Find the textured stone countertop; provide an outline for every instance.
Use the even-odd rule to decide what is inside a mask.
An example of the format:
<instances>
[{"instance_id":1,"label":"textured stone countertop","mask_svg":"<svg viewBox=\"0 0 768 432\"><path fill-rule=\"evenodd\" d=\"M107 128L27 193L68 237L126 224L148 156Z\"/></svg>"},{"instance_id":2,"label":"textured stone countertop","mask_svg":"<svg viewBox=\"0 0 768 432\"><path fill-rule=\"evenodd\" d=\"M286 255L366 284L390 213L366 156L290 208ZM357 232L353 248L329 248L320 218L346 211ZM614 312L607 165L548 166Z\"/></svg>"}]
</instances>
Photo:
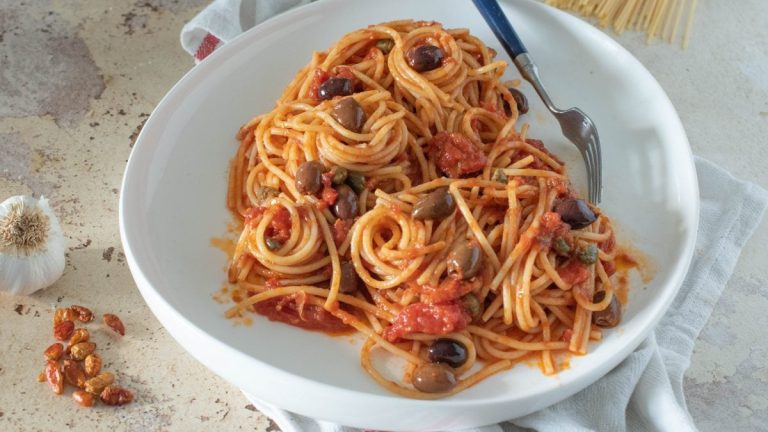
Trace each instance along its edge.
<instances>
[{"instance_id":1,"label":"textured stone countertop","mask_svg":"<svg viewBox=\"0 0 768 432\"><path fill-rule=\"evenodd\" d=\"M276 426L253 408L240 392L195 361L172 339L150 312L136 289L124 259L118 233L118 194L125 163L143 123L164 94L194 63L178 44L180 27L206 4L206 0L87 1L67 0L0 1L0 201L10 195L35 193L49 196L63 225L69 251L64 277L47 290L26 298L0 294L0 431L67 430L189 431L198 430L277 430ZM648 47L640 34L626 34L617 38L657 77L680 114L695 153L717 163L739 176L768 188L768 3L763 0L701 1L689 49L656 43ZM734 275L698 341L685 384L689 408L702 431L768 430L768 344L764 329L768 328L768 225L764 220L744 251ZM73 304L92 305L96 313L114 312L122 317L129 334L120 340L103 330L93 330L108 369L117 371L119 381L137 392L137 401L119 409L101 406L87 411L35 381L42 364L41 351L52 342L50 327L52 307Z\"/></svg>"}]
</instances>

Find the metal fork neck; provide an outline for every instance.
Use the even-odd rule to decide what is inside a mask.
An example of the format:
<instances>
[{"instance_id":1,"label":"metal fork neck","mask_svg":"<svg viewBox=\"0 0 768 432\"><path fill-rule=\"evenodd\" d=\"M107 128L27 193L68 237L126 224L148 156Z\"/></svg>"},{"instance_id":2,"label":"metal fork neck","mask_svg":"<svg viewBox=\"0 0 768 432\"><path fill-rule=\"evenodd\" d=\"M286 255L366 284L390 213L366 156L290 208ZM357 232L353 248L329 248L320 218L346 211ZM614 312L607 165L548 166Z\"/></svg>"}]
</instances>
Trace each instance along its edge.
<instances>
[{"instance_id":1,"label":"metal fork neck","mask_svg":"<svg viewBox=\"0 0 768 432\"><path fill-rule=\"evenodd\" d=\"M555 106L547 92L540 78L537 66L536 65L528 53L524 53L515 57L513 60L523 77L530 82L542 100L550 111L554 113L558 113L562 111Z\"/></svg>"}]
</instances>

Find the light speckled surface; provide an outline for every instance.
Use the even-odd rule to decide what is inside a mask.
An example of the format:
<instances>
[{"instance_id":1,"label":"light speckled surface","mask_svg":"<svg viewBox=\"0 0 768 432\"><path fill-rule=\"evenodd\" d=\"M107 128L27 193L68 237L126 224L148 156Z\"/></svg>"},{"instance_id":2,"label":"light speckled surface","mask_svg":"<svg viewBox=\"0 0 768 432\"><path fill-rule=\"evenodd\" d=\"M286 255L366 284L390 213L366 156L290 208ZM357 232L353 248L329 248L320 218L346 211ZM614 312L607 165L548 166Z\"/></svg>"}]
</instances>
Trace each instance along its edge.
<instances>
[{"instance_id":1,"label":"light speckled surface","mask_svg":"<svg viewBox=\"0 0 768 432\"><path fill-rule=\"evenodd\" d=\"M65 276L52 287L27 299L0 295L0 430L51 430L55 428L91 430L277 430L269 420L257 412L239 392L192 359L167 334L146 307L134 285L122 255L117 226L117 199L124 165L140 127L161 97L193 64L177 43L180 27L205 4L205 0L153 0L133 2L35 1L25 5L7 0L0 0L0 198L32 192L49 196L63 224L69 247ZM695 153L712 160L744 178L768 188L768 147L764 144L768 133L768 4L762 0L742 0L738 2L713 1L700 4L690 48L686 52L673 45L645 45L641 36L629 34L616 38L646 65L667 91L682 118ZM745 249L735 274L698 341L685 384L689 407L702 431L768 429L768 370L765 366L768 348L764 332L768 326L767 261L768 224L764 221ZM41 351L52 342L49 319L54 305L91 305L96 313L113 312L121 316L129 332L124 339L113 336L96 324L91 326L108 370L115 371L121 383L137 391L137 403L121 408L81 409L34 380L42 365Z\"/></svg>"}]
</instances>

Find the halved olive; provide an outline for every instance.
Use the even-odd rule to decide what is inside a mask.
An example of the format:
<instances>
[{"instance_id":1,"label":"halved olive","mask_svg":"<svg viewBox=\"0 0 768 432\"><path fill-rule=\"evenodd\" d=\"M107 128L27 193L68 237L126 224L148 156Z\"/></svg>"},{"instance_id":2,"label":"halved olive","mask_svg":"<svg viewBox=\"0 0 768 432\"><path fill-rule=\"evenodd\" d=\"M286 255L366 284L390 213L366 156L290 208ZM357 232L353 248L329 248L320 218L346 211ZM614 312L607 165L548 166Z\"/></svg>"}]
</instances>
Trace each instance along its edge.
<instances>
[{"instance_id":1,"label":"halved olive","mask_svg":"<svg viewBox=\"0 0 768 432\"><path fill-rule=\"evenodd\" d=\"M446 364L440 363L423 363L414 370L413 375L413 384L416 389L426 393L440 393L449 391L456 385L457 381L455 374L452 368Z\"/></svg>"},{"instance_id":2,"label":"halved olive","mask_svg":"<svg viewBox=\"0 0 768 432\"><path fill-rule=\"evenodd\" d=\"M526 114L529 110L528 100L524 94L519 90L515 88L508 88L513 97L516 103L518 112L521 114Z\"/></svg>"},{"instance_id":3,"label":"halved olive","mask_svg":"<svg viewBox=\"0 0 768 432\"><path fill-rule=\"evenodd\" d=\"M318 161L308 161L301 164L298 169L296 174L295 183L297 189L300 193L312 195L318 192L322 187L322 175L325 167Z\"/></svg>"},{"instance_id":4,"label":"halved olive","mask_svg":"<svg viewBox=\"0 0 768 432\"><path fill-rule=\"evenodd\" d=\"M614 294L608 306L603 310L593 312L592 317L593 321L597 326L605 328L611 328L617 326L621 319L621 306L615 294ZM606 293L605 291L597 291L593 297L593 302L596 303L602 302L605 297Z\"/></svg>"},{"instance_id":5,"label":"halved olive","mask_svg":"<svg viewBox=\"0 0 768 432\"><path fill-rule=\"evenodd\" d=\"M357 195L352 188L345 184L343 184L336 187L336 191L338 194L337 200L333 205L333 211L336 216L341 219L351 219L358 215L358 199Z\"/></svg>"},{"instance_id":6,"label":"halved olive","mask_svg":"<svg viewBox=\"0 0 768 432\"><path fill-rule=\"evenodd\" d=\"M357 101L352 97L347 97L336 102L331 112L331 116L345 128L356 133L360 132L366 120L366 115L363 109Z\"/></svg>"},{"instance_id":7,"label":"halved olive","mask_svg":"<svg viewBox=\"0 0 768 432\"><path fill-rule=\"evenodd\" d=\"M562 221L570 225L572 229L580 229L590 225L595 221L597 217L584 200L572 198L566 198L555 203L554 207L554 211L560 215Z\"/></svg>"},{"instance_id":8,"label":"halved olive","mask_svg":"<svg viewBox=\"0 0 768 432\"><path fill-rule=\"evenodd\" d=\"M406 57L409 66L418 72L424 72L433 70L441 66L444 56L444 54L441 48L433 45L420 45L422 46L413 47L407 52Z\"/></svg>"},{"instance_id":9,"label":"halved olive","mask_svg":"<svg viewBox=\"0 0 768 432\"><path fill-rule=\"evenodd\" d=\"M318 89L318 95L321 100L328 100L338 96L347 96L353 94L353 87L352 82L349 78L331 77L320 85Z\"/></svg>"},{"instance_id":10,"label":"halved olive","mask_svg":"<svg viewBox=\"0 0 768 432\"><path fill-rule=\"evenodd\" d=\"M474 242L462 242L455 247L449 254L447 260L447 269L450 276L465 280L473 277L479 272L482 259L482 255L481 250L478 244Z\"/></svg>"},{"instance_id":11,"label":"halved olive","mask_svg":"<svg viewBox=\"0 0 768 432\"><path fill-rule=\"evenodd\" d=\"M442 187L435 190L417 201L414 205L412 212L412 217L419 220L439 219L450 216L454 211L456 207L456 203L453 196L446 187Z\"/></svg>"},{"instance_id":12,"label":"halved olive","mask_svg":"<svg viewBox=\"0 0 768 432\"><path fill-rule=\"evenodd\" d=\"M357 291L359 287L360 279L354 267L354 264L350 261L345 261L341 263L340 284L340 292L347 294L353 293Z\"/></svg>"}]
</instances>

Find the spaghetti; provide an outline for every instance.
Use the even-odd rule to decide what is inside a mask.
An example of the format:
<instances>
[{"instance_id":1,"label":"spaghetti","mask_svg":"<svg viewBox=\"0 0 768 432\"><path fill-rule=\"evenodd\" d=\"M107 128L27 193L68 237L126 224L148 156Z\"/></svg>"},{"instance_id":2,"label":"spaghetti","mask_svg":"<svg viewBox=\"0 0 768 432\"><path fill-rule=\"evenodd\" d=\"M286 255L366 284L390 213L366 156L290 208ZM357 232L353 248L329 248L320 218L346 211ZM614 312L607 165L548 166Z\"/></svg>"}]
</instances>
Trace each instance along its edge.
<instances>
[{"instance_id":1,"label":"spaghetti","mask_svg":"<svg viewBox=\"0 0 768 432\"><path fill-rule=\"evenodd\" d=\"M243 226L229 269L236 305L226 313L230 318L251 309L273 320L331 333L358 331L367 338L361 353L362 366L379 384L396 393L415 398L437 398L452 395L524 359L539 358L544 374L556 373L558 353L586 354L589 341L601 339L601 327L616 326L621 312L612 281L617 250L610 220L596 208L577 198L570 188L563 163L536 140L527 137L527 124L518 128L520 93L501 80L508 64L465 29L444 29L439 23L405 20L371 26L345 35L325 53L315 53L310 63L299 71L270 112L254 117L237 134L241 144L231 165L227 203ZM371 355L380 350L405 361L405 375L396 382L374 368Z\"/></svg>"},{"instance_id":2,"label":"spaghetti","mask_svg":"<svg viewBox=\"0 0 768 432\"><path fill-rule=\"evenodd\" d=\"M601 27L612 27L619 35L628 29L645 31L647 43L657 37L670 43L675 40L681 20L685 26L682 41L683 49L688 46L698 0L545 0L545 3L561 9L572 11L584 16L594 18Z\"/></svg>"}]
</instances>

